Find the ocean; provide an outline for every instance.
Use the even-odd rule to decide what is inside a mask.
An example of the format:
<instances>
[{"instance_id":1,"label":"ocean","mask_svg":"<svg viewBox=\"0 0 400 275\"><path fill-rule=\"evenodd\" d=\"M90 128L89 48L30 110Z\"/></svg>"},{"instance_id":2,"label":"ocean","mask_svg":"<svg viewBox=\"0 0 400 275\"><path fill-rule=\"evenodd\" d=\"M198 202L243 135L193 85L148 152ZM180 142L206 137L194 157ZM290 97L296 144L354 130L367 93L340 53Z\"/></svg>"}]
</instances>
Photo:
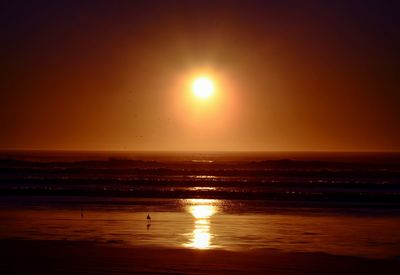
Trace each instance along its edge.
<instances>
[{"instance_id":1,"label":"ocean","mask_svg":"<svg viewBox=\"0 0 400 275\"><path fill-rule=\"evenodd\" d=\"M0 154L0 239L64 240L94 241L114 245L173 247L197 249L252 250L269 249L288 252L319 252L329 254L376 258L399 258L400 251L400 153L320 153L302 152L244 153L222 152L203 153L189 152L38 152L7 151ZM151 221L145 219L149 213Z\"/></svg>"}]
</instances>

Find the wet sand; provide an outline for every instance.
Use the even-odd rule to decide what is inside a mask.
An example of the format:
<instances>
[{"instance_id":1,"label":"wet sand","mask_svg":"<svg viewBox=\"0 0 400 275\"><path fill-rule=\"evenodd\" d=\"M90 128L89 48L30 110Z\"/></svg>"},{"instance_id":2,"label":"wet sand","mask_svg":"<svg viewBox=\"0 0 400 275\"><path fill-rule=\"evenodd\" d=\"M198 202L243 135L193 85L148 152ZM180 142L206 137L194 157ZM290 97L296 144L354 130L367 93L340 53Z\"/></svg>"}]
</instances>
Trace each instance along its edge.
<instances>
[{"instance_id":1,"label":"wet sand","mask_svg":"<svg viewBox=\"0 0 400 275\"><path fill-rule=\"evenodd\" d=\"M142 199L127 200L98 198L85 199L83 205L81 198L59 197L53 200L33 197L14 198L0 200L0 274L400 274L399 240L400 218L391 212L383 214L371 214L369 210L358 213L339 213L340 209L288 208L261 204L253 201L238 201L191 199L174 200ZM152 218L151 224L145 219L149 212Z\"/></svg>"},{"instance_id":2,"label":"wet sand","mask_svg":"<svg viewBox=\"0 0 400 275\"><path fill-rule=\"evenodd\" d=\"M122 247L91 242L57 241L8 240L0 240L0 269L3 274L136 274L400 274L400 259L371 259L343 256L336 256L314 253L285 253L272 250L258 250L243 252L216 250L173 249L159 248L131 247Z\"/></svg>"},{"instance_id":3,"label":"wet sand","mask_svg":"<svg viewBox=\"0 0 400 275\"><path fill-rule=\"evenodd\" d=\"M124 246L145 247L164 247L170 249L196 249L242 251L261 249L269 249L290 253L322 253L326 254L370 258L386 259L400 257L400 217L394 213L379 214L369 214L370 210L357 214L340 214L340 209L321 209L275 206L276 210L269 204L265 205L252 201L240 201L189 199L176 200L166 199L162 200L154 199L131 200L103 199L91 201L86 197L83 209L79 198L58 197L56 202L34 197L13 198L12 202L0 199L0 239L18 239L44 241L88 241L100 244L112 243ZM149 212L152 218L151 224L145 219Z\"/></svg>"}]
</instances>

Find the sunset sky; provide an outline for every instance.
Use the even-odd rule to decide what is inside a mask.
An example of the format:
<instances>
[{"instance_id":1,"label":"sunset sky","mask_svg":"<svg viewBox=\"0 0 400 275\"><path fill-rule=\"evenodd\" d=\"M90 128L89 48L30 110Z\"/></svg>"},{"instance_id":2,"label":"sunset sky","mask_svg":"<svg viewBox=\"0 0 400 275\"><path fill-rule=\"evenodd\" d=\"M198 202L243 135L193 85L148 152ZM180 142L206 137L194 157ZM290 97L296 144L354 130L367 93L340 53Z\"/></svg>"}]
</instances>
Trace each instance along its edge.
<instances>
[{"instance_id":1,"label":"sunset sky","mask_svg":"<svg viewBox=\"0 0 400 275\"><path fill-rule=\"evenodd\" d=\"M0 4L1 36L0 59L0 149L101 150L188 150L339 151L400 151L400 94L399 87L400 35L399 4L394 1L349 1L29 1L4 1ZM207 98L195 97L193 82L199 77L206 77L213 85L212 95Z\"/></svg>"}]
</instances>

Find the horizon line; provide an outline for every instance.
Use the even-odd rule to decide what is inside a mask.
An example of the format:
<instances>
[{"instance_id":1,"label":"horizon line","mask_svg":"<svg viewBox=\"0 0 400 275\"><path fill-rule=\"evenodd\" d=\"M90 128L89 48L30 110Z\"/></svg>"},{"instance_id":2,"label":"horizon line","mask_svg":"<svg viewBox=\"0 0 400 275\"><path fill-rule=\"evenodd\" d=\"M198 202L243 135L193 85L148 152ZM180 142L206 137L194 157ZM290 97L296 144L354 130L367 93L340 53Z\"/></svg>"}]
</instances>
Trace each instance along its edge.
<instances>
[{"instance_id":1,"label":"horizon line","mask_svg":"<svg viewBox=\"0 0 400 275\"><path fill-rule=\"evenodd\" d=\"M79 153L107 153L105 152L114 153L400 153L400 150L164 150L140 150L118 149L52 149L48 148L44 149L22 149L18 148L6 149L0 148L0 152L52 152Z\"/></svg>"}]
</instances>

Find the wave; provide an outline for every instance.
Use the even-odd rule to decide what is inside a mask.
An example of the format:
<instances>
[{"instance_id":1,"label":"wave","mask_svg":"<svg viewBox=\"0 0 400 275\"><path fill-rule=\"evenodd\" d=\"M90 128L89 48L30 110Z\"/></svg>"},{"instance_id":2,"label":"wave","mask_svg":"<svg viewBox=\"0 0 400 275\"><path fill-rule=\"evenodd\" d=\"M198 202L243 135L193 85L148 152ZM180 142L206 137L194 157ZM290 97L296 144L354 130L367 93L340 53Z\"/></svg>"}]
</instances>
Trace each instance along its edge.
<instances>
[{"instance_id":1,"label":"wave","mask_svg":"<svg viewBox=\"0 0 400 275\"><path fill-rule=\"evenodd\" d=\"M299 160L285 159L254 161L250 160L176 161L165 161L111 158L104 160L50 161L36 161L11 158L0 158L0 194L34 194L116 196L143 197L171 197L178 198L191 197L245 199L331 201L400 202L400 164L396 161L380 162Z\"/></svg>"}]
</instances>

